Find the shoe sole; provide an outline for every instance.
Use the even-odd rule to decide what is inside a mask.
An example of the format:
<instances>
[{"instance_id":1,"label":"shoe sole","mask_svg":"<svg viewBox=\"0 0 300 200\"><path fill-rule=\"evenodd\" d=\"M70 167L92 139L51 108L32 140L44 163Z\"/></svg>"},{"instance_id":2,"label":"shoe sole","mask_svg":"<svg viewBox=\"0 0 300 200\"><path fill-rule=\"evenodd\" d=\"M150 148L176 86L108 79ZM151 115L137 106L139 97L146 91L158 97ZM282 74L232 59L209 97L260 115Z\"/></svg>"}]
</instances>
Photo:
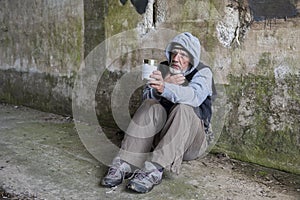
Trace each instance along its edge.
<instances>
[{"instance_id":1,"label":"shoe sole","mask_svg":"<svg viewBox=\"0 0 300 200\"><path fill-rule=\"evenodd\" d=\"M153 184L151 188L146 188L143 186L139 184L133 183L128 183L127 187L126 185L127 188L139 193L147 193L151 191L154 187L154 186L159 184L162 182L160 181L159 183Z\"/></svg>"},{"instance_id":2,"label":"shoe sole","mask_svg":"<svg viewBox=\"0 0 300 200\"><path fill-rule=\"evenodd\" d=\"M114 182L110 182L109 180L102 179L101 184L102 186L109 187L114 187L119 185L122 184L123 180L132 177L133 173L129 173L125 175L124 179L120 180Z\"/></svg>"},{"instance_id":3,"label":"shoe sole","mask_svg":"<svg viewBox=\"0 0 300 200\"><path fill-rule=\"evenodd\" d=\"M154 186L153 186L150 188L146 188L141 186L137 184L128 184L127 187L129 189L139 193L147 193L151 191L152 190Z\"/></svg>"},{"instance_id":4,"label":"shoe sole","mask_svg":"<svg viewBox=\"0 0 300 200\"><path fill-rule=\"evenodd\" d=\"M104 180L102 180L101 183L102 186L109 187L114 187L120 185L122 182L123 181L119 182L113 182L115 183L108 182Z\"/></svg>"}]
</instances>

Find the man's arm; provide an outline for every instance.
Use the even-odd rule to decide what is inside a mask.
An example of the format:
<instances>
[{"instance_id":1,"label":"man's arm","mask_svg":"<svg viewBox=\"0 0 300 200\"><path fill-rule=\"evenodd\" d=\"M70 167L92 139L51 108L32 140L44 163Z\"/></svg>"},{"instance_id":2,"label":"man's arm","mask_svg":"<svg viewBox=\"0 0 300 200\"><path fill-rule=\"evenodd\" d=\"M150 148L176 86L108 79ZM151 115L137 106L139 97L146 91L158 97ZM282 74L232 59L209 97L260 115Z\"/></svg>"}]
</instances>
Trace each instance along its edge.
<instances>
[{"instance_id":1,"label":"man's arm","mask_svg":"<svg viewBox=\"0 0 300 200\"><path fill-rule=\"evenodd\" d=\"M183 79L178 74L176 79L174 79L175 83L167 80L167 76L164 81L161 77L154 75L157 80L153 81L151 87L155 89L160 96L164 97L170 101L174 103L180 103L190 105L194 107L198 107L207 97L212 95L212 71L208 68L204 68L197 72L187 86L183 86L177 83L180 83L185 80Z\"/></svg>"}]
</instances>

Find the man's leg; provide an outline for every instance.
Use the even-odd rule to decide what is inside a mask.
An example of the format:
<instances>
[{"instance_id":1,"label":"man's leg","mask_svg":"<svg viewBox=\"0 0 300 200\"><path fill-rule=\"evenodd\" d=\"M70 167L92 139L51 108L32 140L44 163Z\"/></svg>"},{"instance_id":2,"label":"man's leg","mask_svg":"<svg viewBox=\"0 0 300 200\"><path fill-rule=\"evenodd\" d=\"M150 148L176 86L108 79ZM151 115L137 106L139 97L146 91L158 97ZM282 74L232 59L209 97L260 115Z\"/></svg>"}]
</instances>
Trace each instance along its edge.
<instances>
[{"instance_id":1,"label":"man's leg","mask_svg":"<svg viewBox=\"0 0 300 200\"><path fill-rule=\"evenodd\" d=\"M164 127L159 136L159 142L156 147L153 153L151 161L157 163L163 167L167 168L173 172L179 173L180 168L183 158L189 159L193 158L194 159L198 157L200 153L205 151L206 145L206 137L203 123L195 113L192 107L187 105L177 104L172 110Z\"/></svg>"},{"instance_id":2,"label":"man's leg","mask_svg":"<svg viewBox=\"0 0 300 200\"><path fill-rule=\"evenodd\" d=\"M186 161L194 160L201 157L202 156L204 156L208 146L207 141L205 130L206 129L203 129L203 133L197 134L195 137L193 142L190 146L185 152L183 156L183 160Z\"/></svg>"},{"instance_id":3,"label":"man's leg","mask_svg":"<svg viewBox=\"0 0 300 200\"><path fill-rule=\"evenodd\" d=\"M149 99L144 101L143 103L136 112L133 117L129 125L124 138L122 142L121 149L119 153L120 158L125 161L131 164L140 168L142 167L145 161L149 156L153 143L153 139L156 134L161 131L162 128L166 121L167 114L164 108L160 105L158 101Z\"/></svg>"},{"instance_id":4,"label":"man's leg","mask_svg":"<svg viewBox=\"0 0 300 200\"><path fill-rule=\"evenodd\" d=\"M102 180L102 185L110 187L113 187L122 183L124 179L130 175L132 171L130 164L140 168L142 167L149 154L153 144L153 138L161 129L166 120L167 115L165 110L157 101L153 100L145 100L134 115L134 116L130 123L124 138L122 142L121 148L117 157L115 157L108 171L106 176Z\"/></svg>"},{"instance_id":5,"label":"man's leg","mask_svg":"<svg viewBox=\"0 0 300 200\"><path fill-rule=\"evenodd\" d=\"M190 158L198 156L201 149L206 140L205 139L205 135L203 123L194 112L193 108L189 106L179 104L173 108L163 129L160 134L154 138L159 141L153 152L151 162L146 161L143 169L139 170L133 179L131 179L127 185L128 188L140 193L145 193L150 191L153 187L162 181L163 168L169 167L173 171L179 173L179 171L183 157L187 157ZM199 141L198 145L195 144Z\"/></svg>"}]
</instances>

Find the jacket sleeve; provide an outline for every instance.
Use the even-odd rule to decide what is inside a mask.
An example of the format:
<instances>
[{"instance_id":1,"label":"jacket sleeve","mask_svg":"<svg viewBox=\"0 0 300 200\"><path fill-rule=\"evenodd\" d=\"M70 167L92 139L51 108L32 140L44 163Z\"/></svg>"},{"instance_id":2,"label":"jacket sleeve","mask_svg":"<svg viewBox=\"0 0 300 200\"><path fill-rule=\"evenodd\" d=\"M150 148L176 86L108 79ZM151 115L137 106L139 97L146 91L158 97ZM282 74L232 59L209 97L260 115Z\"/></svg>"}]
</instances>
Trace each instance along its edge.
<instances>
[{"instance_id":1,"label":"jacket sleeve","mask_svg":"<svg viewBox=\"0 0 300 200\"><path fill-rule=\"evenodd\" d=\"M143 100L148 99L153 99L160 100L161 98L161 96L157 93L155 89L152 88L147 85L146 85L143 90L143 98L142 98Z\"/></svg>"},{"instance_id":2,"label":"jacket sleeve","mask_svg":"<svg viewBox=\"0 0 300 200\"><path fill-rule=\"evenodd\" d=\"M164 92L161 95L170 101L174 103L180 103L189 105L193 107L197 107L201 105L202 103L207 97L212 95L212 73L210 69L209 68L206 68L199 70L193 77L191 81L189 82L187 86L175 85L176 84L166 83L165 84Z\"/></svg>"}]
</instances>

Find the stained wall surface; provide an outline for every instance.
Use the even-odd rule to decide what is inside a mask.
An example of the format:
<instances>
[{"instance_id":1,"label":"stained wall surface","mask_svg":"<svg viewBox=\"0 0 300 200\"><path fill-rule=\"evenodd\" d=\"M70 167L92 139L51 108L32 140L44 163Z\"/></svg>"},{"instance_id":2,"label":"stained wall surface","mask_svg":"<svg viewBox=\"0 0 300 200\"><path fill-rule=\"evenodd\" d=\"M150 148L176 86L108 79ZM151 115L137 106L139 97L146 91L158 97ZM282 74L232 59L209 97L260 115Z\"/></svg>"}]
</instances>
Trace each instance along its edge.
<instances>
[{"instance_id":1,"label":"stained wall surface","mask_svg":"<svg viewBox=\"0 0 300 200\"><path fill-rule=\"evenodd\" d=\"M74 76L83 58L83 2L79 0L68 0L40 1L30 0L25 2L20 0L8 1L0 1L0 81L0 98L2 102L21 104L43 110L56 112L62 114L71 113L71 96Z\"/></svg>"}]
</instances>

